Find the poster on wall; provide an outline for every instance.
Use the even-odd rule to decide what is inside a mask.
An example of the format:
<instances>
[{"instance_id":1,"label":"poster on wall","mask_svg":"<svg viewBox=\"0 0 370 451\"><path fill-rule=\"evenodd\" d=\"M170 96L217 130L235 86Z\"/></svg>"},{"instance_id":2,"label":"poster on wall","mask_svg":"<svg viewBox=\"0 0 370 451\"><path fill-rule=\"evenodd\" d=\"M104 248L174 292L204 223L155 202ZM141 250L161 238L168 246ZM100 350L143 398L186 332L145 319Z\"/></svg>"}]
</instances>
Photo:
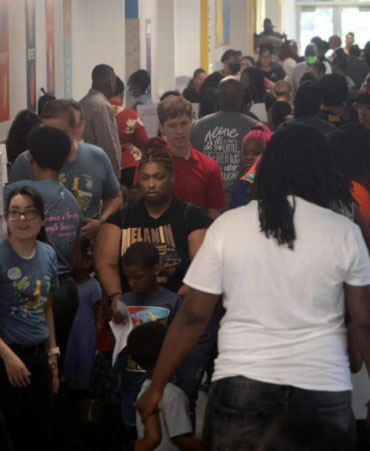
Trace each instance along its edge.
<instances>
[{"instance_id":1,"label":"poster on wall","mask_svg":"<svg viewBox=\"0 0 370 451\"><path fill-rule=\"evenodd\" d=\"M145 31L146 33L146 69L149 74L151 80L152 76L151 71L152 64L151 55L151 20L147 18L146 23ZM147 94L151 94L151 84L150 84L147 90Z\"/></svg>"},{"instance_id":2,"label":"poster on wall","mask_svg":"<svg viewBox=\"0 0 370 451\"><path fill-rule=\"evenodd\" d=\"M0 0L0 122L9 120L9 4L8 0Z\"/></svg>"},{"instance_id":3,"label":"poster on wall","mask_svg":"<svg viewBox=\"0 0 370 451\"><path fill-rule=\"evenodd\" d=\"M35 22L35 0L25 0L26 32L26 44L27 86L27 109L31 111L36 111L36 50L35 29L36 31Z\"/></svg>"},{"instance_id":4,"label":"poster on wall","mask_svg":"<svg viewBox=\"0 0 370 451\"><path fill-rule=\"evenodd\" d=\"M55 53L54 30L54 0L46 0L45 3L46 29L46 40L47 62L47 93L54 95L55 93Z\"/></svg>"},{"instance_id":5,"label":"poster on wall","mask_svg":"<svg viewBox=\"0 0 370 451\"><path fill-rule=\"evenodd\" d=\"M230 40L230 11L231 9L230 0L216 0L216 47L218 47L229 44Z\"/></svg>"},{"instance_id":6,"label":"poster on wall","mask_svg":"<svg viewBox=\"0 0 370 451\"><path fill-rule=\"evenodd\" d=\"M64 94L65 98L72 98L72 0L63 0L63 24L64 46Z\"/></svg>"}]
</instances>

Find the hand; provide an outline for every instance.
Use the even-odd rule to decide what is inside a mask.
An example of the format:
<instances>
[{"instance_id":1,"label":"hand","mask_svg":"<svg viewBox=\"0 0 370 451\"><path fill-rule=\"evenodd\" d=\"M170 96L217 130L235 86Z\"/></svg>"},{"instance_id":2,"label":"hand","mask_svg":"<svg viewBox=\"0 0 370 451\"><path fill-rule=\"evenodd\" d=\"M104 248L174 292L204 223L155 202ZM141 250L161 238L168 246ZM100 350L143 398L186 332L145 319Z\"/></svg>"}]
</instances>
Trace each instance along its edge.
<instances>
[{"instance_id":1,"label":"hand","mask_svg":"<svg viewBox=\"0 0 370 451\"><path fill-rule=\"evenodd\" d=\"M58 393L60 382L58 374L58 370L57 368L51 370L52 375L51 373L52 378L51 382L52 394L54 395Z\"/></svg>"},{"instance_id":2,"label":"hand","mask_svg":"<svg viewBox=\"0 0 370 451\"><path fill-rule=\"evenodd\" d=\"M95 237L102 223L101 220L97 219L89 218L84 218L84 225L81 230L81 238L86 238L90 239Z\"/></svg>"},{"instance_id":3,"label":"hand","mask_svg":"<svg viewBox=\"0 0 370 451\"><path fill-rule=\"evenodd\" d=\"M134 404L140 415L143 423L145 423L148 417L154 413L158 409L159 403L162 397L162 391L158 389L151 383L149 386L136 402L135 404Z\"/></svg>"},{"instance_id":4,"label":"hand","mask_svg":"<svg viewBox=\"0 0 370 451\"><path fill-rule=\"evenodd\" d=\"M111 305L111 317L112 321L116 324L125 324L128 318L119 311L118 312L117 305L117 304L121 297L121 295L117 295L117 296L113 298Z\"/></svg>"},{"instance_id":5,"label":"hand","mask_svg":"<svg viewBox=\"0 0 370 451\"><path fill-rule=\"evenodd\" d=\"M10 384L14 387L22 388L25 387L31 383L31 373L20 358L16 354L12 352L8 357L3 357L4 362L6 370Z\"/></svg>"}]
</instances>

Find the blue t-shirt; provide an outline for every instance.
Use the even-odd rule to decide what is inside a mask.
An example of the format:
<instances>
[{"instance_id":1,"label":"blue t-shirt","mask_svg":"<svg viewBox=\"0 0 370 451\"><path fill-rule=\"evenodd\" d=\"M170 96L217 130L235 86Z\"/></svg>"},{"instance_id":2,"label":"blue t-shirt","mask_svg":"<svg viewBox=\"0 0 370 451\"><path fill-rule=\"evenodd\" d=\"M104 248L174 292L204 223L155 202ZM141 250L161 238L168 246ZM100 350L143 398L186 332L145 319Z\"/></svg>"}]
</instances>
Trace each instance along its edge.
<instances>
[{"instance_id":1,"label":"blue t-shirt","mask_svg":"<svg viewBox=\"0 0 370 451\"><path fill-rule=\"evenodd\" d=\"M81 211L72 193L61 184L51 179L46 179L39 181L25 180L9 184L4 187L4 205L9 194L14 188L18 188L26 186L31 187L39 192L43 199L45 206L46 219L45 228L49 243L53 246L57 254L58 270L59 275L71 272L70 263L75 243L78 238L83 222Z\"/></svg>"},{"instance_id":2,"label":"blue t-shirt","mask_svg":"<svg viewBox=\"0 0 370 451\"><path fill-rule=\"evenodd\" d=\"M60 172L59 180L66 188L70 190L75 197L84 217L87 218L95 218L99 216L100 212L100 201L111 198L119 192L120 186L109 159L104 151L100 148L91 144L77 142L78 148L76 158L72 161L67 161ZM14 182L26 179L32 180L33 178L28 156L28 151L25 151L16 158L9 176L9 182Z\"/></svg>"},{"instance_id":3,"label":"blue t-shirt","mask_svg":"<svg viewBox=\"0 0 370 451\"><path fill-rule=\"evenodd\" d=\"M0 242L0 338L9 344L36 345L48 337L49 333L45 320L44 311L48 296L52 292L58 287L56 254L52 247L45 243L36 241L36 251L34 256L29 259L22 258L13 249L7 240Z\"/></svg>"},{"instance_id":4,"label":"blue t-shirt","mask_svg":"<svg viewBox=\"0 0 370 451\"><path fill-rule=\"evenodd\" d=\"M170 322L181 304L181 299L178 294L171 291L161 286L159 290L153 293L146 293L138 294L132 291L124 294L122 300L128 307L134 328L138 325L146 322L159 320L167 324ZM143 382L146 377L146 372L132 360L124 348L122 357L124 361L121 384L123 390L139 391Z\"/></svg>"}]
</instances>

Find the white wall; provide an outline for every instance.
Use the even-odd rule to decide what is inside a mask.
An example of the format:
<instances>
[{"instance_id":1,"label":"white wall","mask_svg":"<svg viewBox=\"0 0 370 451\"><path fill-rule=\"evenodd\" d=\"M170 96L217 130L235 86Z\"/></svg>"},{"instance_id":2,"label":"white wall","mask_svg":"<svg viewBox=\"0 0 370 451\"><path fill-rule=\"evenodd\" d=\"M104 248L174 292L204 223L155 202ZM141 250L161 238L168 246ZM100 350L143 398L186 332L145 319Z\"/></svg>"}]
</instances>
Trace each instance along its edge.
<instances>
[{"instance_id":1,"label":"white wall","mask_svg":"<svg viewBox=\"0 0 370 451\"><path fill-rule=\"evenodd\" d=\"M220 47L216 47L216 11L215 13L216 4L215 0L210 0L210 16L211 20L210 31L210 38L211 45L209 59L210 71L213 71L222 67L220 60L222 55L226 50L231 48L242 51L243 54L247 54L249 39L248 31L247 27L248 21L247 22L248 14L247 1L243 0L231 0L230 29L230 43Z\"/></svg>"},{"instance_id":2,"label":"white wall","mask_svg":"<svg viewBox=\"0 0 370 451\"><path fill-rule=\"evenodd\" d=\"M175 0L175 76L180 77L185 76L192 77L194 70L200 67L200 5L199 0Z\"/></svg>"},{"instance_id":3,"label":"white wall","mask_svg":"<svg viewBox=\"0 0 370 451\"><path fill-rule=\"evenodd\" d=\"M288 38L291 39L297 40L296 11L296 4L295 0L284 0L282 3L282 31L287 34Z\"/></svg>"}]
</instances>

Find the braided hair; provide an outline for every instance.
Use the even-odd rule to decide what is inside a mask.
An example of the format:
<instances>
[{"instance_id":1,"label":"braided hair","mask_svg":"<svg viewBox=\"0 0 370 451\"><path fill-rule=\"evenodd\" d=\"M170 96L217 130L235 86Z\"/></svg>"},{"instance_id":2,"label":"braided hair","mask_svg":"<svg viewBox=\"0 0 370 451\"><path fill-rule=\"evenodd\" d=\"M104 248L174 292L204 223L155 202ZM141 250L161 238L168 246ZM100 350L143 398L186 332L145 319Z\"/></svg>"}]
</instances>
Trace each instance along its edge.
<instances>
[{"instance_id":1,"label":"braided hair","mask_svg":"<svg viewBox=\"0 0 370 451\"><path fill-rule=\"evenodd\" d=\"M144 147L142 154L142 157L139 163L138 167L140 171L144 164L151 162L155 162L164 165L165 169L172 173L173 171L173 159L171 154L167 147L166 141L162 138L158 137L150 138Z\"/></svg>"},{"instance_id":2,"label":"braided hair","mask_svg":"<svg viewBox=\"0 0 370 451\"><path fill-rule=\"evenodd\" d=\"M348 185L338 183L338 177L333 168L330 151L323 135L314 129L301 125L296 125L282 130L275 133L269 142L258 167L255 180L254 195L258 202L260 229L268 238L273 237L279 245L286 245L293 250L296 237L293 218L295 209L295 196L299 196L307 201L325 208L331 208L333 204L340 203L350 209L352 199ZM289 194L293 196L292 204L288 198Z\"/></svg>"}]
</instances>

